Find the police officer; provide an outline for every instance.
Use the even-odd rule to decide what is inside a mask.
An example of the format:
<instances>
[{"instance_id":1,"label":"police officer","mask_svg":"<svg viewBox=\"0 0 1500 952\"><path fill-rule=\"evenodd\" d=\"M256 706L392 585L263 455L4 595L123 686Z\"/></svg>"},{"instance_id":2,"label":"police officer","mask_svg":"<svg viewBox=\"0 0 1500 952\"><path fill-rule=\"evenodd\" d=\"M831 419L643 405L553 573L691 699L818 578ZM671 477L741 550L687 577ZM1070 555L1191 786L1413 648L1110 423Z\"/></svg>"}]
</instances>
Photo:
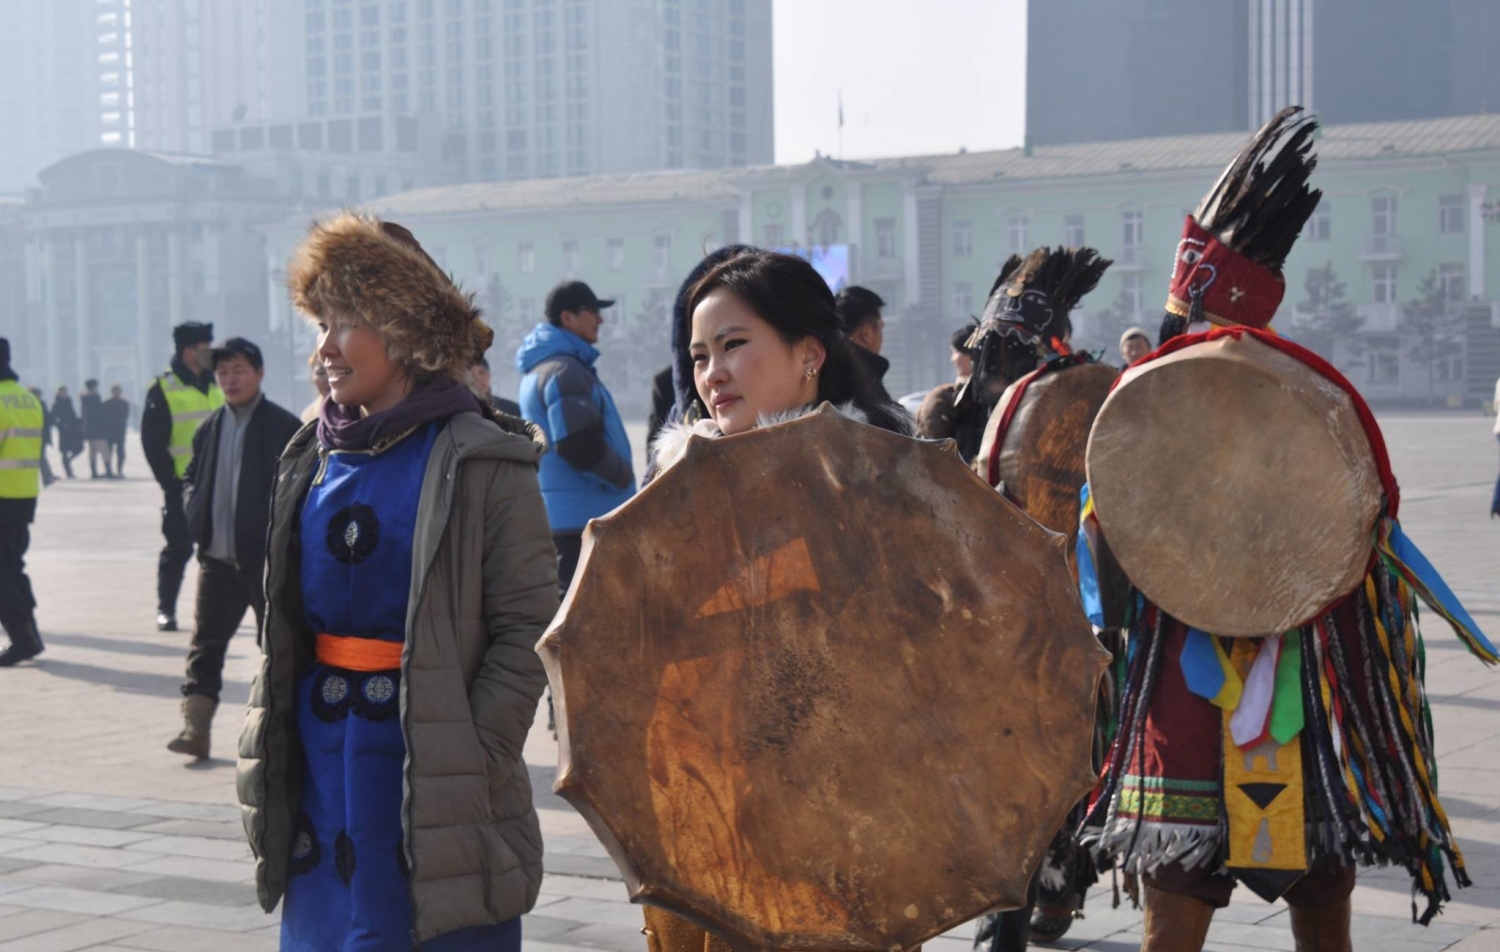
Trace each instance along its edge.
<instances>
[{"instance_id":1,"label":"police officer","mask_svg":"<svg viewBox=\"0 0 1500 952\"><path fill-rule=\"evenodd\" d=\"M212 324L187 322L172 329L176 354L166 372L156 378L147 393L140 428L143 453L164 495L162 530L165 542L158 564L158 631L177 631L176 604L186 566L193 555L194 546L183 506L183 478L192 459L192 438L199 425L225 402L214 380L211 342L213 333Z\"/></svg>"},{"instance_id":2,"label":"police officer","mask_svg":"<svg viewBox=\"0 0 1500 952\"><path fill-rule=\"evenodd\" d=\"M35 599L24 569L24 557L29 544L29 525L33 521L40 484L44 411L41 402L21 385L10 364L11 358L9 340L0 337L0 624L9 638L9 645L0 655L0 667L8 667L41 654L43 646L34 618Z\"/></svg>"}]
</instances>

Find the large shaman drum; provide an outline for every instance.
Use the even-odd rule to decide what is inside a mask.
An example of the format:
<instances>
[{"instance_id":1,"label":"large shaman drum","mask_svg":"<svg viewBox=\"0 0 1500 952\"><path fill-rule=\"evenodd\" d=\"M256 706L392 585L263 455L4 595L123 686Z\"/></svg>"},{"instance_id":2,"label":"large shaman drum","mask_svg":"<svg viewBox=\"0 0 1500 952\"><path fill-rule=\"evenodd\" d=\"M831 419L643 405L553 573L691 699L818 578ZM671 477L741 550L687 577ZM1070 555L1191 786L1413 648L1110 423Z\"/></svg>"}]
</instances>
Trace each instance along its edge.
<instances>
[{"instance_id":1,"label":"large shaman drum","mask_svg":"<svg viewBox=\"0 0 1500 952\"><path fill-rule=\"evenodd\" d=\"M1348 393L1313 366L1317 358L1295 345L1272 346L1247 333L1226 336L1221 333L1127 370L1098 414L1087 449L1087 471L1098 522L1116 558L1137 587L1166 612L1193 627L1219 635L1249 637L1274 635L1301 625L1359 585L1368 568L1384 496L1378 468L1362 422Z\"/></svg>"},{"instance_id":2,"label":"large shaman drum","mask_svg":"<svg viewBox=\"0 0 1500 952\"><path fill-rule=\"evenodd\" d=\"M1091 426L1120 372L1116 368L1090 360L1072 363L1045 366L1018 380L1006 390L989 418L979 456L987 481L1001 490L1024 511L1049 529L1072 536L1077 532L1080 510L1080 490L1086 480L1085 453Z\"/></svg>"},{"instance_id":3,"label":"large shaman drum","mask_svg":"<svg viewBox=\"0 0 1500 952\"><path fill-rule=\"evenodd\" d=\"M590 525L574 585L540 646L556 701L561 750L556 790L577 807L623 871L631 896L682 915L745 949L904 950L991 909L1021 907L1039 860L1066 812L1095 782L1090 760L1094 692L1107 659L1084 619L1064 561L1063 540L1022 515L939 444L917 442L845 418L826 407L800 420L717 440L694 439L685 457L628 504Z\"/></svg>"}]
</instances>

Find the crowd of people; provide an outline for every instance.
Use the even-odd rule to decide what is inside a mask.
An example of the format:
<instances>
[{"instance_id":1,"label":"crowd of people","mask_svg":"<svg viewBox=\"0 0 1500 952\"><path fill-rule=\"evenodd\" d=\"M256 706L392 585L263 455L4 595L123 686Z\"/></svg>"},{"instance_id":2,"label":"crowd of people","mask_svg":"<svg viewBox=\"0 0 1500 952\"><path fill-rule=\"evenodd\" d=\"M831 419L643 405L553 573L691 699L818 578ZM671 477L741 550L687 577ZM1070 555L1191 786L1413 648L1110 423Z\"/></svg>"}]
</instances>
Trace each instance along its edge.
<instances>
[{"instance_id":1,"label":"crowd of people","mask_svg":"<svg viewBox=\"0 0 1500 952\"><path fill-rule=\"evenodd\" d=\"M578 280L559 283L513 357L523 378L515 401L490 393L491 331L474 305L404 227L348 212L315 225L288 267L292 300L319 332L308 370L317 395L299 417L265 397L262 350L241 337L215 343L210 324L175 327L173 359L147 392L140 427L143 453L163 493L157 628L173 632L185 566L196 556L200 572L174 752L209 757L227 644L251 611L262 654L239 744L239 787L263 908L282 906L282 949L420 948L436 952L520 949L520 918L538 899L543 845L521 753L547 682L534 646L575 579L589 521L615 509L682 459L691 438L727 438L832 404L842 415L901 435L954 440L964 461L983 469L986 434L1003 393L1017 381L1099 361L1072 351L1069 311L1110 264L1089 249L1042 249L1004 264L981 319L950 334L954 381L934 389L911 415L884 388L882 299L857 285L834 293L805 259L738 245L714 251L687 275L674 302L670 362L654 386L648 470L637 475L623 419L596 369L602 314L612 303ZM1318 839L1287 881L1226 868L1225 831L1241 821L1212 779L1231 759L1219 748L1221 698L1201 695L1188 659L1204 651L1214 671L1249 671L1249 654L1174 621L1137 591L1119 613L1092 603L1084 580L1084 610L1123 661L1114 706L1100 720L1101 789L1057 836L1025 909L985 919L979 941L1000 952L1065 933L1098 869L1113 865L1140 876L1147 950L1201 949L1210 918L1240 880L1263 895L1287 897L1298 948L1346 952L1354 865L1398 861L1413 871L1433 913L1446 894L1443 858L1452 840L1425 772L1386 778L1380 796L1408 811L1377 828L1353 777L1315 780ZM1283 124L1253 142L1251 165L1279 146L1282 201L1240 241L1197 236L1271 211L1225 200L1189 218L1186 242L1208 249L1180 259L1160 332L1132 326L1119 340L1119 365L1129 368L1214 327L1263 329L1280 300L1213 288L1212 269L1274 278L1307 213L1308 124ZM49 435L58 434L66 473L86 445L96 478L120 476L129 403L87 381L80 416L62 389L50 409L21 386L0 340L0 621L11 640L0 665L13 665L43 652L23 562ZM1378 559L1370 577L1370 604L1338 609L1304 644L1374 652L1375 628L1406 634L1411 605ZM1307 757L1337 764L1343 730L1360 747L1364 698L1349 697L1334 723L1316 670L1287 704L1305 705ZM643 933L652 952L716 952L729 946L695 923L648 905ZM1431 737L1405 737L1404 760L1426 767ZM1179 766L1192 772L1191 795L1170 796ZM1405 681L1384 703L1398 708L1421 690ZM1155 751L1144 767L1128 759L1145 746Z\"/></svg>"}]
</instances>

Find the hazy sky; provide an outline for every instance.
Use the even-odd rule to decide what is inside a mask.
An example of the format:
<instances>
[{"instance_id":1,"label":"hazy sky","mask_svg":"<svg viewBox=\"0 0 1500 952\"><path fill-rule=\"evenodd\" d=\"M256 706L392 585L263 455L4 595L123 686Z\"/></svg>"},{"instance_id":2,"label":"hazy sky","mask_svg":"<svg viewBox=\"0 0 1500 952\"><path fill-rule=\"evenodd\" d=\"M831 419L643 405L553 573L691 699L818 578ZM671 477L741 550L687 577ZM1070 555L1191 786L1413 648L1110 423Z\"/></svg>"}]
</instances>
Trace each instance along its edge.
<instances>
[{"instance_id":1,"label":"hazy sky","mask_svg":"<svg viewBox=\"0 0 1500 952\"><path fill-rule=\"evenodd\" d=\"M1024 135L1025 0L773 0L776 162L785 163L810 161L815 149L838 156L837 99L842 88L844 113L843 156L853 159L1019 146Z\"/></svg>"}]
</instances>

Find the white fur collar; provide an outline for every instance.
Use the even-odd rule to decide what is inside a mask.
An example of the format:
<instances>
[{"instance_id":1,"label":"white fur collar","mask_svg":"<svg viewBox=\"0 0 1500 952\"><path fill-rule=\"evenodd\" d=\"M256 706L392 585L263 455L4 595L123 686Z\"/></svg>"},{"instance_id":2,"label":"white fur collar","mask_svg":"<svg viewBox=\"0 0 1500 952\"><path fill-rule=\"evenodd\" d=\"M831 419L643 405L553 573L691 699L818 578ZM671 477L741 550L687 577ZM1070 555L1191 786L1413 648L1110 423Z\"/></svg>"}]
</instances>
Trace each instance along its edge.
<instances>
[{"instance_id":1,"label":"white fur collar","mask_svg":"<svg viewBox=\"0 0 1500 952\"><path fill-rule=\"evenodd\" d=\"M659 432L652 444L653 467L657 475L679 462L685 456L689 440L694 435L714 439L724 435L718 426L710 419L703 419L691 424L679 422L666 425ZM763 414L758 418L757 427L765 427L793 421L816 411L822 404L810 404L772 414ZM835 406L836 411L845 417L863 423L869 423L868 414L849 402Z\"/></svg>"}]
</instances>

